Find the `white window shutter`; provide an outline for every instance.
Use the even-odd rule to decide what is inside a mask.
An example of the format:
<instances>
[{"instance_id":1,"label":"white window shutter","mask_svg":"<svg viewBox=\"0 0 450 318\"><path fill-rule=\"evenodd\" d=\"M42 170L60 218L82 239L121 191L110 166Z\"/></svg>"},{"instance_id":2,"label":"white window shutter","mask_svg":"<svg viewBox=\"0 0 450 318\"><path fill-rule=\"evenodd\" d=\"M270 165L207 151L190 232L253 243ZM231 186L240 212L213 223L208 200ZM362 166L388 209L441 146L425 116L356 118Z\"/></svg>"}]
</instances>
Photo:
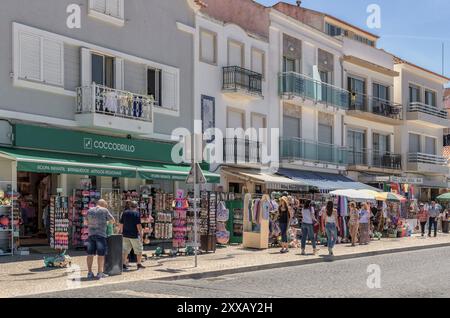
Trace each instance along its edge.
<instances>
[{"instance_id":1,"label":"white window shutter","mask_svg":"<svg viewBox=\"0 0 450 318\"><path fill-rule=\"evenodd\" d=\"M44 39L43 42L43 62L44 82L49 84L63 86L63 43L54 40Z\"/></svg>"},{"instance_id":2,"label":"white window shutter","mask_svg":"<svg viewBox=\"0 0 450 318\"><path fill-rule=\"evenodd\" d=\"M101 13L106 13L107 11L107 1L109 0L90 0L90 7L91 9Z\"/></svg>"},{"instance_id":3,"label":"white window shutter","mask_svg":"<svg viewBox=\"0 0 450 318\"><path fill-rule=\"evenodd\" d=\"M178 102L177 85L178 87L177 80L177 75L178 74L163 70L162 73L162 103L161 107L173 110L178 110Z\"/></svg>"},{"instance_id":4,"label":"white window shutter","mask_svg":"<svg viewBox=\"0 0 450 318\"><path fill-rule=\"evenodd\" d=\"M121 90L125 89L124 88L124 60L121 58L115 58L115 68L114 72L115 76L115 88Z\"/></svg>"},{"instance_id":5,"label":"white window shutter","mask_svg":"<svg viewBox=\"0 0 450 318\"><path fill-rule=\"evenodd\" d=\"M41 63L42 49L41 50L42 44L41 37L34 35L24 33L20 33L19 37L20 55L20 68L19 77L25 79L40 81L42 80L42 67Z\"/></svg>"},{"instance_id":6,"label":"white window shutter","mask_svg":"<svg viewBox=\"0 0 450 318\"><path fill-rule=\"evenodd\" d=\"M82 48L81 51L81 80L82 86L90 86L92 83L92 61L91 52L90 50L86 48Z\"/></svg>"},{"instance_id":7,"label":"white window shutter","mask_svg":"<svg viewBox=\"0 0 450 318\"><path fill-rule=\"evenodd\" d=\"M107 0L106 7L106 13L114 17L122 19L123 17L123 4L124 4L123 0Z\"/></svg>"}]
</instances>

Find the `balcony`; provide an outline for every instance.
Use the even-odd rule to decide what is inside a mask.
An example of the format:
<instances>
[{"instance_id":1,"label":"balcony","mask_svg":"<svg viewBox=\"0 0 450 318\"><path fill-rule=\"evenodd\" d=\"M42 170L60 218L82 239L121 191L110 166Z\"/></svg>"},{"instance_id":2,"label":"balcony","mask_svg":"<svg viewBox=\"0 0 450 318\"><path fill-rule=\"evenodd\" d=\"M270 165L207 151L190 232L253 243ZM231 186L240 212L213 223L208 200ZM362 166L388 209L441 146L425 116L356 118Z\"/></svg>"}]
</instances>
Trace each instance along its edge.
<instances>
[{"instance_id":1,"label":"balcony","mask_svg":"<svg viewBox=\"0 0 450 318\"><path fill-rule=\"evenodd\" d=\"M380 151L367 149L357 150L350 149L348 153L348 161L349 169L354 170L361 171L365 171L369 170L382 173L384 172L388 172L392 173L396 171L401 172L402 168L402 156L397 154L393 154L388 152L384 152Z\"/></svg>"},{"instance_id":2,"label":"balcony","mask_svg":"<svg viewBox=\"0 0 450 318\"><path fill-rule=\"evenodd\" d=\"M251 140L247 138L245 139L239 138L225 138L223 141L223 145L224 149L223 153L224 157L224 162L227 164L261 164L262 160L262 143L260 142Z\"/></svg>"},{"instance_id":3,"label":"balcony","mask_svg":"<svg viewBox=\"0 0 450 318\"><path fill-rule=\"evenodd\" d=\"M319 103L328 106L335 107L341 109L348 109L349 101L349 92L337 87L317 81L300 73L290 72L280 74L279 79L279 93L282 98L292 100L299 98L302 100L312 100L315 104Z\"/></svg>"},{"instance_id":4,"label":"balcony","mask_svg":"<svg viewBox=\"0 0 450 318\"><path fill-rule=\"evenodd\" d=\"M91 84L93 85L81 87L77 89L76 113L76 120L81 127L94 128L117 131L134 134L149 134L153 132L153 99L148 96L140 95L125 91L114 89L95 84Z\"/></svg>"},{"instance_id":5,"label":"balcony","mask_svg":"<svg viewBox=\"0 0 450 318\"><path fill-rule=\"evenodd\" d=\"M350 97L348 115L381 123L386 123L394 125L401 125L403 117L403 108L401 104L397 104L390 101L371 96L360 94L351 93Z\"/></svg>"},{"instance_id":6,"label":"balcony","mask_svg":"<svg viewBox=\"0 0 450 318\"><path fill-rule=\"evenodd\" d=\"M446 110L442 109L419 102L413 102L409 104L407 112L407 120L412 121L429 126L435 128L446 128L450 127L450 121L448 118L448 114Z\"/></svg>"},{"instance_id":7,"label":"balcony","mask_svg":"<svg viewBox=\"0 0 450 318\"><path fill-rule=\"evenodd\" d=\"M232 98L245 99L263 99L262 88L262 74L258 73L236 66L228 66L223 68L223 89L224 94Z\"/></svg>"},{"instance_id":8,"label":"balcony","mask_svg":"<svg viewBox=\"0 0 450 318\"><path fill-rule=\"evenodd\" d=\"M408 156L408 171L426 174L447 175L449 172L449 168L447 159L443 156L435 155L420 153L410 153Z\"/></svg>"},{"instance_id":9,"label":"balcony","mask_svg":"<svg viewBox=\"0 0 450 318\"><path fill-rule=\"evenodd\" d=\"M327 144L310 141L299 138L280 138L280 158L291 162L298 161L308 161L316 163L339 165L347 165L347 148L341 147L334 145Z\"/></svg>"}]
</instances>

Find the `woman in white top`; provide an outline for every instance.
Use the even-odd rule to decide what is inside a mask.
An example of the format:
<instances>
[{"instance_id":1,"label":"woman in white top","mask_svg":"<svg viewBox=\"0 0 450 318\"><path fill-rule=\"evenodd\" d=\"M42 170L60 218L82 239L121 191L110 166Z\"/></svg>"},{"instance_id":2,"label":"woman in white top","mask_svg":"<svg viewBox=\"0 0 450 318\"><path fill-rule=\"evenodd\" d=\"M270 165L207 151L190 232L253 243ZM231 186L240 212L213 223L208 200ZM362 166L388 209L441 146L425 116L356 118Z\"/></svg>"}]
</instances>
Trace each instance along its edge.
<instances>
[{"instance_id":1,"label":"woman in white top","mask_svg":"<svg viewBox=\"0 0 450 318\"><path fill-rule=\"evenodd\" d=\"M337 240L339 227L337 211L334 207L332 200L327 203L325 214L323 216L324 223L324 227L326 231L327 239L327 243L330 257L334 255L333 250Z\"/></svg>"}]
</instances>

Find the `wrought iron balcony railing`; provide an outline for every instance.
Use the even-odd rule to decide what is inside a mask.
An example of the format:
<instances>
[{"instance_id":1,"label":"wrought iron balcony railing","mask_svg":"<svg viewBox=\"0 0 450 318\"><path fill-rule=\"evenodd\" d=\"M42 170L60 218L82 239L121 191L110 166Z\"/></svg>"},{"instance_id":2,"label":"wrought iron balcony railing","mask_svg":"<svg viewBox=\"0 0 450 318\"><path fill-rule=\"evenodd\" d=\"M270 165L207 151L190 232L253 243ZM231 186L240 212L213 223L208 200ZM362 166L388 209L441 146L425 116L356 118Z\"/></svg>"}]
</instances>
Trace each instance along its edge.
<instances>
[{"instance_id":1,"label":"wrought iron balcony railing","mask_svg":"<svg viewBox=\"0 0 450 318\"><path fill-rule=\"evenodd\" d=\"M258 95L262 96L262 74L258 73L236 66L228 66L223 68L223 90L228 91L243 91L250 94L254 95Z\"/></svg>"},{"instance_id":2,"label":"wrought iron balcony railing","mask_svg":"<svg viewBox=\"0 0 450 318\"><path fill-rule=\"evenodd\" d=\"M92 85L88 86L78 87L77 92L76 113L81 114L92 113L101 114L140 121L153 122L152 113L154 102L152 98L148 96L136 94L122 90L114 89L93 83Z\"/></svg>"}]
</instances>

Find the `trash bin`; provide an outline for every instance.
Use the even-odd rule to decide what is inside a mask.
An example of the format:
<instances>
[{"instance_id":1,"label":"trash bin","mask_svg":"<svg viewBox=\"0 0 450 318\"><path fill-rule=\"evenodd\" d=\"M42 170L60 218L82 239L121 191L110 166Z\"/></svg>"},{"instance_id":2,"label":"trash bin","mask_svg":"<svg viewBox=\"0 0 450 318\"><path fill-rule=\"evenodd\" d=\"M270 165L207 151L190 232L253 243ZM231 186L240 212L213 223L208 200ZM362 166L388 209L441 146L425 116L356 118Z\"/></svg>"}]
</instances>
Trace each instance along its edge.
<instances>
[{"instance_id":1,"label":"trash bin","mask_svg":"<svg viewBox=\"0 0 450 318\"><path fill-rule=\"evenodd\" d=\"M121 275L123 268L123 258L122 254L123 248L123 239L122 235L112 235L107 238L108 252L105 259L105 273L111 276Z\"/></svg>"},{"instance_id":2,"label":"trash bin","mask_svg":"<svg viewBox=\"0 0 450 318\"><path fill-rule=\"evenodd\" d=\"M445 233L449 233L449 221L443 220L442 221L442 232Z\"/></svg>"}]
</instances>

